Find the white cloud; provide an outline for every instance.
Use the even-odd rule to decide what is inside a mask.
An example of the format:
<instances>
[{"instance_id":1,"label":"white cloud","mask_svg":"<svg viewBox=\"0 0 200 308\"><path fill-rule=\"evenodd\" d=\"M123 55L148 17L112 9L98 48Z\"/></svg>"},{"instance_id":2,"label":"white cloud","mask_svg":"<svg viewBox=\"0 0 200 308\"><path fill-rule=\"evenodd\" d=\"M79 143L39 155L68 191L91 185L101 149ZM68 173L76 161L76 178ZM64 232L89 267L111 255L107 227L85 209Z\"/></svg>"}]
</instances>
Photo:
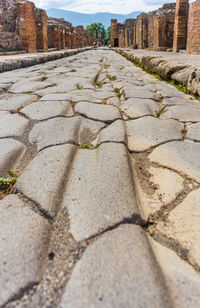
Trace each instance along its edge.
<instances>
[{"instance_id":1,"label":"white cloud","mask_svg":"<svg viewBox=\"0 0 200 308\"><path fill-rule=\"evenodd\" d=\"M108 12L126 14L133 12L131 11L136 11L140 10L145 11L150 11L161 7L164 3L175 2L177 1L175 0L130 0L76 0L34 0L33 1L38 7L46 9L49 8L57 8L76 11L78 12L85 13Z\"/></svg>"}]
</instances>

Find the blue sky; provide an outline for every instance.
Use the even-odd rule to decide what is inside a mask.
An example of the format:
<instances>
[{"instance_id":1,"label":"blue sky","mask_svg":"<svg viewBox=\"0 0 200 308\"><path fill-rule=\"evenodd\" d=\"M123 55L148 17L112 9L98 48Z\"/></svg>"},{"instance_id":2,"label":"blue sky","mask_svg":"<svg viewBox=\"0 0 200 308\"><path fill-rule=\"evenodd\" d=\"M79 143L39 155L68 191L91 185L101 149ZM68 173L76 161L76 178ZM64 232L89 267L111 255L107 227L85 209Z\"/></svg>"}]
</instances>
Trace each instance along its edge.
<instances>
[{"instance_id":1,"label":"blue sky","mask_svg":"<svg viewBox=\"0 0 200 308\"><path fill-rule=\"evenodd\" d=\"M177 1L173 0L119 0L32 0L38 7L46 9L49 8L58 8L62 9L71 10L84 13L107 12L125 14L140 10L145 11L150 11L162 6L164 3L175 2Z\"/></svg>"}]
</instances>

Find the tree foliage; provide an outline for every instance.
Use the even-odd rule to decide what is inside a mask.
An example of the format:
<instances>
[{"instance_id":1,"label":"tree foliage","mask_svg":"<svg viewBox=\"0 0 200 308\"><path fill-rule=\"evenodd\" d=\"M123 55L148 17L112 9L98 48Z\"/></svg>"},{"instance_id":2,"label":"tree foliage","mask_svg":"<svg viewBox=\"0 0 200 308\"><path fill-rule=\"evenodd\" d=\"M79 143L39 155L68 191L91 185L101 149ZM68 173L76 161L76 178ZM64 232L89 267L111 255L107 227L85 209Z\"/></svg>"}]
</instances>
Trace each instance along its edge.
<instances>
[{"instance_id":1,"label":"tree foliage","mask_svg":"<svg viewBox=\"0 0 200 308\"><path fill-rule=\"evenodd\" d=\"M96 38L98 38L98 32L102 33L101 34L102 39L102 43L107 46L110 39L110 27L109 27L106 29L102 23L94 23L92 24L87 26L86 29L91 34L95 33L96 34Z\"/></svg>"}]
</instances>

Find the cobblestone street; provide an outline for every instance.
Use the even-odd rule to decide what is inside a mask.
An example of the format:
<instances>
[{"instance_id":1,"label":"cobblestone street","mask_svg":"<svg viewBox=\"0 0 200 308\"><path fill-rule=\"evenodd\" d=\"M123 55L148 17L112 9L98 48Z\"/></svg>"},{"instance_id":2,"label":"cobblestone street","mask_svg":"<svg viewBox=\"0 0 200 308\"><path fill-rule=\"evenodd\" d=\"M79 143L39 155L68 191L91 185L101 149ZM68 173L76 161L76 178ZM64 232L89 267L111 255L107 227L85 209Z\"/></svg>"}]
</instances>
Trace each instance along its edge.
<instances>
[{"instance_id":1,"label":"cobblestone street","mask_svg":"<svg viewBox=\"0 0 200 308\"><path fill-rule=\"evenodd\" d=\"M51 62L0 74L0 177L9 178L8 170L12 169L20 176L9 195L0 195L0 307L9 308L53 308L200 308L200 302L200 158L200 103L191 96L184 94L168 83L159 80L135 66L115 51L104 48L99 48Z\"/></svg>"}]
</instances>

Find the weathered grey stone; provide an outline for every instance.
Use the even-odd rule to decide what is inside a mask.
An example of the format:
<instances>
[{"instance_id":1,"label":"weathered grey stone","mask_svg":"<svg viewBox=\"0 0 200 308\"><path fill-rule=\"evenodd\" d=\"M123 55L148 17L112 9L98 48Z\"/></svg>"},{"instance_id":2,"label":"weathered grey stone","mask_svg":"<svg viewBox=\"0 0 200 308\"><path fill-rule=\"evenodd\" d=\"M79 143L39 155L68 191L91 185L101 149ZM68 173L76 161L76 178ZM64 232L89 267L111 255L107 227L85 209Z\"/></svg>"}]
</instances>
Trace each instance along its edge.
<instances>
[{"instance_id":1,"label":"weathered grey stone","mask_svg":"<svg viewBox=\"0 0 200 308\"><path fill-rule=\"evenodd\" d=\"M120 106L120 101L118 97L112 97L114 98L110 98L107 100L107 104L109 105Z\"/></svg>"},{"instance_id":2,"label":"weathered grey stone","mask_svg":"<svg viewBox=\"0 0 200 308\"><path fill-rule=\"evenodd\" d=\"M195 265L196 264L200 267L200 247L199 243L200 233L200 226L199 222L200 216L199 202L200 198L200 189L192 192L185 198L185 200L181 203L174 209L170 213L167 222L163 223L164 222L159 222L157 226L157 230L159 231L169 238L177 241L184 249L188 250L188 257L191 263Z\"/></svg>"},{"instance_id":3,"label":"weathered grey stone","mask_svg":"<svg viewBox=\"0 0 200 308\"><path fill-rule=\"evenodd\" d=\"M162 108L162 104L159 103L154 101L155 100L147 99L134 98L130 98L121 104L120 108L123 114L129 118L137 118L142 116L151 115L155 115L155 112L161 108Z\"/></svg>"},{"instance_id":4,"label":"weathered grey stone","mask_svg":"<svg viewBox=\"0 0 200 308\"><path fill-rule=\"evenodd\" d=\"M105 123L109 123L113 122L113 121L121 118L121 115L118 108L114 106L98 104L92 104L88 102L79 102L75 107L74 109L76 113L87 117L88 118L105 122Z\"/></svg>"},{"instance_id":5,"label":"weathered grey stone","mask_svg":"<svg viewBox=\"0 0 200 308\"><path fill-rule=\"evenodd\" d=\"M189 105L186 107L193 107L200 108L200 106L195 100L187 98L187 96L183 96L185 97L172 97L164 98L162 102L163 105L171 106L176 105L182 105L184 106Z\"/></svg>"},{"instance_id":6,"label":"weathered grey stone","mask_svg":"<svg viewBox=\"0 0 200 308\"><path fill-rule=\"evenodd\" d=\"M34 92L40 89L43 89L51 85L50 83L46 81L41 82L37 82L29 81L24 79L17 82L10 87L9 91L12 93L23 93Z\"/></svg>"},{"instance_id":7,"label":"weathered grey stone","mask_svg":"<svg viewBox=\"0 0 200 308\"><path fill-rule=\"evenodd\" d=\"M101 130L98 136L92 143L95 147L96 144L100 144L104 142L111 142L122 143L126 144L127 142L126 128L125 125L124 121L120 120L116 120L116 121L105 128Z\"/></svg>"},{"instance_id":8,"label":"weathered grey stone","mask_svg":"<svg viewBox=\"0 0 200 308\"><path fill-rule=\"evenodd\" d=\"M86 95L83 97L82 95L72 95L69 93L57 93L59 94L54 94L44 95L41 99L41 101L69 101L74 102L76 103L84 100L85 101L91 102L94 103L100 103L101 101L101 99L96 98L88 96L90 95ZM79 94L80 94L81 90L80 90Z\"/></svg>"},{"instance_id":9,"label":"weathered grey stone","mask_svg":"<svg viewBox=\"0 0 200 308\"><path fill-rule=\"evenodd\" d=\"M134 181L128 155L126 148L123 144L106 143L101 145L98 149L92 150L79 150L76 156L75 160L65 193L62 206L68 209L70 217L70 230L76 241L81 241L94 235L126 219L130 219L134 221L143 222L139 213Z\"/></svg>"},{"instance_id":10,"label":"weathered grey stone","mask_svg":"<svg viewBox=\"0 0 200 308\"><path fill-rule=\"evenodd\" d=\"M160 144L167 141L176 140L181 140L182 136L183 124L180 123L174 120L161 120L157 118L153 117L144 117L136 120L126 121L128 140L128 147L130 151L134 151L139 152L144 151Z\"/></svg>"},{"instance_id":11,"label":"weathered grey stone","mask_svg":"<svg viewBox=\"0 0 200 308\"><path fill-rule=\"evenodd\" d=\"M0 203L0 274L0 304L1 306L14 297L20 296L23 290L39 282L42 276L42 272L44 263L47 253L50 230L50 223L43 217L24 205L26 204L15 195L11 195L4 198Z\"/></svg>"},{"instance_id":12,"label":"weathered grey stone","mask_svg":"<svg viewBox=\"0 0 200 308\"><path fill-rule=\"evenodd\" d=\"M103 123L87 119L78 116L73 118L57 118L51 119L43 123L36 124L32 130L30 134L29 139L31 143L38 143L38 150L44 149L49 146L62 144L66 143L77 144L81 144L86 143L88 144L95 140L99 132L106 125Z\"/></svg>"},{"instance_id":13,"label":"weathered grey stone","mask_svg":"<svg viewBox=\"0 0 200 308\"><path fill-rule=\"evenodd\" d=\"M200 121L200 108L198 108L191 106L184 106L180 105L178 106L173 106L169 107L167 111L163 114L161 116L162 119L175 119L184 122L196 122Z\"/></svg>"},{"instance_id":14,"label":"weathered grey stone","mask_svg":"<svg viewBox=\"0 0 200 308\"><path fill-rule=\"evenodd\" d=\"M131 225L122 225L116 229L108 232L98 239L87 248L82 258L77 264L70 279L60 305L61 308L76 307L76 308L93 307L99 308L104 307L108 308L115 307L125 307L129 308L134 307L170 308L174 306L170 302L170 297L166 288L162 274L154 256L145 233L139 226Z\"/></svg>"},{"instance_id":15,"label":"weathered grey stone","mask_svg":"<svg viewBox=\"0 0 200 308\"><path fill-rule=\"evenodd\" d=\"M154 241L153 239L149 238L154 252L157 260L161 268L165 278L166 285L170 293L174 306L172 307L182 308L186 308L191 307L198 308L200 305L200 301L199 297L200 291L200 275L189 265L176 255L176 253Z\"/></svg>"},{"instance_id":16,"label":"weathered grey stone","mask_svg":"<svg viewBox=\"0 0 200 308\"><path fill-rule=\"evenodd\" d=\"M188 126L186 136L188 137L186 138L192 139L196 141L200 141L200 122L199 122L195 124L193 124Z\"/></svg>"},{"instance_id":17,"label":"weathered grey stone","mask_svg":"<svg viewBox=\"0 0 200 308\"><path fill-rule=\"evenodd\" d=\"M173 169L182 173L199 182L200 182L200 163L199 156L200 148L200 144L192 141L174 141L176 142L171 142L167 144L161 145L152 152L149 157L151 161L155 162L166 167Z\"/></svg>"},{"instance_id":18,"label":"weathered grey stone","mask_svg":"<svg viewBox=\"0 0 200 308\"><path fill-rule=\"evenodd\" d=\"M11 137L18 136L22 135L22 134L28 123L28 120L16 114L11 114L5 113L1 116L0 121L0 137Z\"/></svg>"},{"instance_id":19,"label":"weathered grey stone","mask_svg":"<svg viewBox=\"0 0 200 308\"><path fill-rule=\"evenodd\" d=\"M200 96L200 85L199 81L200 77L200 69L194 69L191 73L188 79L187 87L189 91Z\"/></svg>"},{"instance_id":20,"label":"weathered grey stone","mask_svg":"<svg viewBox=\"0 0 200 308\"><path fill-rule=\"evenodd\" d=\"M21 192L26 196L38 203L41 209L45 212L52 217L56 214L59 208L59 204L62 200L62 193L66 178L73 162L73 158L76 151L76 147L72 145L59 145L61 146L51 147L40 152L29 164L24 171L15 185L15 188Z\"/></svg>"},{"instance_id":21,"label":"weathered grey stone","mask_svg":"<svg viewBox=\"0 0 200 308\"><path fill-rule=\"evenodd\" d=\"M18 95L16 94L14 95L6 93L6 94L1 95L0 100L0 110L15 111L19 108L20 108L32 102L37 99L37 96L35 95L20 94Z\"/></svg>"},{"instance_id":22,"label":"weathered grey stone","mask_svg":"<svg viewBox=\"0 0 200 308\"><path fill-rule=\"evenodd\" d=\"M0 150L1 148L0 155L0 177L7 177L8 175L8 170L11 169L16 169L17 165L17 164L23 156L25 152L26 148L23 144L15 140L11 139L5 139L7 138L0 140Z\"/></svg>"},{"instance_id":23,"label":"weathered grey stone","mask_svg":"<svg viewBox=\"0 0 200 308\"><path fill-rule=\"evenodd\" d=\"M42 120L61 115L64 116L73 116L73 111L70 102L64 101L38 101L38 102L30 104L22 109L21 109L20 113L21 113L32 119L37 120Z\"/></svg>"},{"instance_id":24,"label":"weathered grey stone","mask_svg":"<svg viewBox=\"0 0 200 308\"><path fill-rule=\"evenodd\" d=\"M167 84L163 83L161 89L159 89L158 94L159 92L162 96L163 97L167 98L171 97L175 98L177 97L184 98L185 96L185 94L177 90L174 86Z\"/></svg>"},{"instance_id":25,"label":"weathered grey stone","mask_svg":"<svg viewBox=\"0 0 200 308\"><path fill-rule=\"evenodd\" d=\"M158 101L162 98L162 97L163 96L158 93L154 93L145 89L142 88L144 87L132 86L128 86L123 88L123 94L125 98L126 99L131 98L135 97L133 98L151 99Z\"/></svg>"},{"instance_id":26,"label":"weathered grey stone","mask_svg":"<svg viewBox=\"0 0 200 308\"><path fill-rule=\"evenodd\" d=\"M162 206L167 205L174 201L179 194L180 194L184 187L183 185L184 179L175 173L167 169L150 167L148 171L151 175L149 181L150 179L149 185L153 185L154 189L154 193L152 193L152 190L144 189L140 183L138 179L137 184L137 190L140 197L140 207L142 216L147 220L152 215L153 215L160 210Z\"/></svg>"},{"instance_id":27,"label":"weathered grey stone","mask_svg":"<svg viewBox=\"0 0 200 308\"><path fill-rule=\"evenodd\" d=\"M176 72L171 76L172 80L175 80L176 82L177 83L187 85L189 77L193 70L193 68L192 67L188 67L186 68L181 70L177 72Z\"/></svg>"}]
</instances>

